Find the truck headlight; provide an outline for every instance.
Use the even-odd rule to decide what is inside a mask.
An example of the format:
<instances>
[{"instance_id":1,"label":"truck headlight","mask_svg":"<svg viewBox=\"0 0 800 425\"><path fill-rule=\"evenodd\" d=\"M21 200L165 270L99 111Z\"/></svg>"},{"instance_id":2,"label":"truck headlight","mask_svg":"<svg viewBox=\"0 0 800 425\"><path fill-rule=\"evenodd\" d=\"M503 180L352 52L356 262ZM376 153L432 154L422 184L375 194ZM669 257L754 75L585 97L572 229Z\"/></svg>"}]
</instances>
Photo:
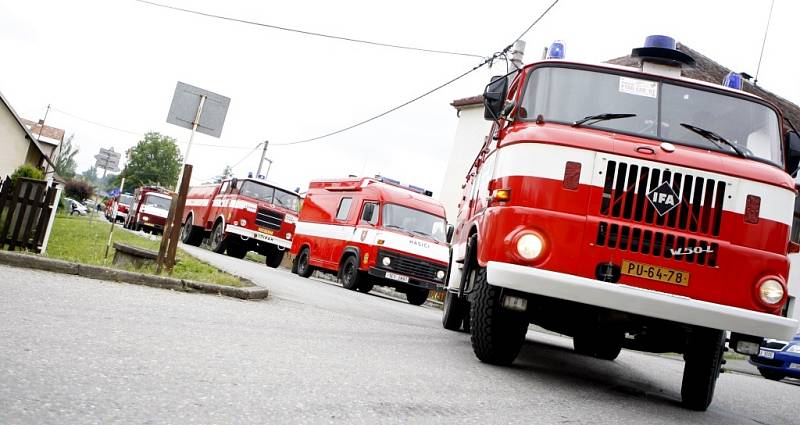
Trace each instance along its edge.
<instances>
[{"instance_id":1,"label":"truck headlight","mask_svg":"<svg viewBox=\"0 0 800 425\"><path fill-rule=\"evenodd\" d=\"M532 233L526 233L519 238L516 244L517 253L525 260L533 260L539 257L543 251L544 245L542 238L538 234Z\"/></svg>"},{"instance_id":2,"label":"truck headlight","mask_svg":"<svg viewBox=\"0 0 800 425\"><path fill-rule=\"evenodd\" d=\"M445 276L445 272L443 270L439 270L436 274L436 276L438 280L442 280Z\"/></svg>"},{"instance_id":3,"label":"truck headlight","mask_svg":"<svg viewBox=\"0 0 800 425\"><path fill-rule=\"evenodd\" d=\"M291 240L292 236L292 233L288 232L287 232L285 236L285 237L287 240Z\"/></svg>"},{"instance_id":4,"label":"truck headlight","mask_svg":"<svg viewBox=\"0 0 800 425\"><path fill-rule=\"evenodd\" d=\"M149 217L148 216L144 216L143 215L142 220L146 222L149 221Z\"/></svg>"},{"instance_id":5,"label":"truck headlight","mask_svg":"<svg viewBox=\"0 0 800 425\"><path fill-rule=\"evenodd\" d=\"M800 353L800 345L792 344L794 345L790 345L786 351L789 353Z\"/></svg>"},{"instance_id":6,"label":"truck headlight","mask_svg":"<svg viewBox=\"0 0 800 425\"><path fill-rule=\"evenodd\" d=\"M383 257L382 262L383 265L387 267L390 266L391 262L391 259L388 257Z\"/></svg>"},{"instance_id":7,"label":"truck headlight","mask_svg":"<svg viewBox=\"0 0 800 425\"><path fill-rule=\"evenodd\" d=\"M244 227L247 226L247 220L245 219L240 219L239 222L240 226Z\"/></svg>"},{"instance_id":8,"label":"truck headlight","mask_svg":"<svg viewBox=\"0 0 800 425\"><path fill-rule=\"evenodd\" d=\"M758 293L760 300L767 305L774 305L780 302L783 298L785 293L782 284L778 281L774 279L766 279L759 284Z\"/></svg>"}]
</instances>

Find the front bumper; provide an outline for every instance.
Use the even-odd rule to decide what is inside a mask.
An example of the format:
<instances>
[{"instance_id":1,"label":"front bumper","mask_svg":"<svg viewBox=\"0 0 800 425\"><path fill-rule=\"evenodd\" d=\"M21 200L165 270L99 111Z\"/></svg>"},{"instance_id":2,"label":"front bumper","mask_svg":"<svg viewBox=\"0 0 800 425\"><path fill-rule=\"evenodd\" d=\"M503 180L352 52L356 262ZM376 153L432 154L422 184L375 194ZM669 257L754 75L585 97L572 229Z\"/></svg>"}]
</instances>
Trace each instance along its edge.
<instances>
[{"instance_id":1,"label":"front bumper","mask_svg":"<svg viewBox=\"0 0 800 425\"><path fill-rule=\"evenodd\" d=\"M375 267L371 267L367 270L370 276L381 278L399 285L406 285L415 287L426 288L430 290L436 290L443 289L446 282L440 282L438 283L420 279L396 272ZM400 277L400 279L387 277L387 273L393 274Z\"/></svg>"},{"instance_id":2,"label":"front bumper","mask_svg":"<svg viewBox=\"0 0 800 425\"><path fill-rule=\"evenodd\" d=\"M750 363L758 368L768 369L781 372L793 377L800 378L800 354L789 353L782 351L777 351L765 349L762 346L760 354L756 356L750 356L749 361ZM761 354L766 352L769 353L773 353L773 357L769 358Z\"/></svg>"},{"instance_id":3,"label":"front bumper","mask_svg":"<svg viewBox=\"0 0 800 425\"><path fill-rule=\"evenodd\" d=\"M257 241L269 243L287 249L291 248L292 241L280 238L260 232L252 230L242 227L229 224L226 227L226 232L235 234L257 240Z\"/></svg>"},{"instance_id":4,"label":"front bumper","mask_svg":"<svg viewBox=\"0 0 800 425\"><path fill-rule=\"evenodd\" d=\"M621 284L614 284L572 275L513 264L490 261L487 266L488 282L493 285L522 292L571 301L659 319L762 337L791 340L797 332L798 326L797 320L735 307L707 302L661 292L637 288Z\"/></svg>"}]
</instances>

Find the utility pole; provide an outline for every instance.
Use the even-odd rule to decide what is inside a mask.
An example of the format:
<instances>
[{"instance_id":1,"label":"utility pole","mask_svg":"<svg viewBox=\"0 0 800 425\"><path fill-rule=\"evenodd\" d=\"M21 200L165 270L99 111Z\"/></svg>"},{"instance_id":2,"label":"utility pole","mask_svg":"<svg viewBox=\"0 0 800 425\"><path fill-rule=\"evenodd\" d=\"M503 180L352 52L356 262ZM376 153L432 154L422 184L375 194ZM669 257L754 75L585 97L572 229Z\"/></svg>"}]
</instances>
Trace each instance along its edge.
<instances>
[{"instance_id":1,"label":"utility pole","mask_svg":"<svg viewBox=\"0 0 800 425\"><path fill-rule=\"evenodd\" d=\"M257 171L256 176L257 179L260 175L263 163L265 159L269 141L267 140L263 142L263 147L262 154Z\"/></svg>"}]
</instances>

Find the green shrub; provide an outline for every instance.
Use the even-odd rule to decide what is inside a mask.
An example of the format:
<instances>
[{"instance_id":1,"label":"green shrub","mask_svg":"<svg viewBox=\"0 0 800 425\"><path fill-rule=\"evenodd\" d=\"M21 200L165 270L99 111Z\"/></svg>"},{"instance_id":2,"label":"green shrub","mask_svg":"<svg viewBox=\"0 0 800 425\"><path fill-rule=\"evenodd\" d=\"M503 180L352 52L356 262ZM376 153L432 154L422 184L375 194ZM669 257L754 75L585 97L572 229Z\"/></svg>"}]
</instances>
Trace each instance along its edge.
<instances>
[{"instance_id":1,"label":"green shrub","mask_svg":"<svg viewBox=\"0 0 800 425\"><path fill-rule=\"evenodd\" d=\"M44 179L44 175L43 171L31 165L26 163L17 168L11 176L11 181L15 184L20 177L42 180Z\"/></svg>"},{"instance_id":2,"label":"green shrub","mask_svg":"<svg viewBox=\"0 0 800 425\"><path fill-rule=\"evenodd\" d=\"M70 180L65 183L65 192L67 196L81 203L92 196L94 192L94 188L88 183L84 181L78 180Z\"/></svg>"}]
</instances>

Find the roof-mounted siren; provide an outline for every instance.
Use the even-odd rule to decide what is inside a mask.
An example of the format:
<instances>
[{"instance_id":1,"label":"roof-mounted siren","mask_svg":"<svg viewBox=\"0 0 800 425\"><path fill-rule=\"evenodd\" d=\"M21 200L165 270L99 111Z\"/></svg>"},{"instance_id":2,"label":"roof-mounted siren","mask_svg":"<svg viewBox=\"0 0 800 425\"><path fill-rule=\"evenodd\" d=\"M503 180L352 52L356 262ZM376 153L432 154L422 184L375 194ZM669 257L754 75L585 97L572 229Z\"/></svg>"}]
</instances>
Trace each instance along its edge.
<instances>
[{"instance_id":1,"label":"roof-mounted siren","mask_svg":"<svg viewBox=\"0 0 800 425\"><path fill-rule=\"evenodd\" d=\"M561 40L556 40L550 45L547 51L546 59L550 60L551 59L565 59L565 43Z\"/></svg>"},{"instance_id":2,"label":"roof-mounted siren","mask_svg":"<svg viewBox=\"0 0 800 425\"><path fill-rule=\"evenodd\" d=\"M735 72L729 72L724 78L723 82L723 86L731 88L738 90L742 90L743 80L741 75Z\"/></svg>"},{"instance_id":3,"label":"roof-mounted siren","mask_svg":"<svg viewBox=\"0 0 800 425\"><path fill-rule=\"evenodd\" d=\"M632 49L631 57L641 58L641 71L648 73L673 77L680 77L682 65L693 66L695 62L692 57L678 50L676 41L672 37L661 35L651 35L646 37L645 43L644 47Z\"/></svg>"}]
</instances>

